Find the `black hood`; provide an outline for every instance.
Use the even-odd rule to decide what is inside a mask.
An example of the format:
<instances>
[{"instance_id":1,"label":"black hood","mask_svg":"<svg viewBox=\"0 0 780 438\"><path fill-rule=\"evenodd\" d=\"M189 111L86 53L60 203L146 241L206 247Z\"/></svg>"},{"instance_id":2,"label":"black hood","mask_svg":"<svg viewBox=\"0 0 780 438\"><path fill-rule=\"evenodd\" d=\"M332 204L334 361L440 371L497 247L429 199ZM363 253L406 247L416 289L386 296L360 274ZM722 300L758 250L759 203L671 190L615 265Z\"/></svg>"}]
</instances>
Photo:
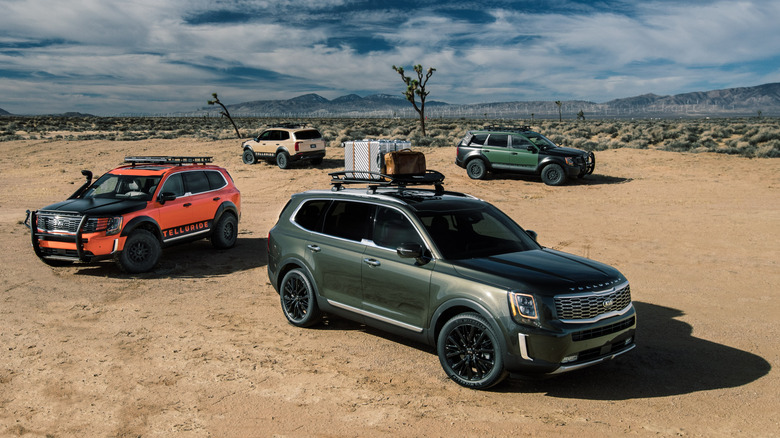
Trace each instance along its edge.
<instances>
[{"instance_id":1,"label":"black hood","mask_svg":"<svg viewBox=\"0 0 780 438\"><path fill-rule=\"evenodd\" d=\"M50 205L40 210L55 211L62 211L75 212L92 216L108 216L121 215L146 208L147 201L141 200L122 200L102 198L89 198L87 199L71 199Z\"/></svg>"},{"instance_id":2,"label":"black hood","mask_svg":"<svg viewBox=\"0 0 780 438\"><path fill-rule=\"evenodd\" d=\"M506 254L482 258L451 261L455 268L461 275L487 281L501 287L550 296L568 292L574 293L584 290L605 290L626 280L617 269L596 261L547 248Z\"/></svg>"},{"instance_id":3,"label":"black hood","mask_svg":"<svg viewBox=\"0 0 780 438\"><path fill-rule=\"evenodd\" d=\"M564 147L557 147L555 148L551 148L544 150L548 155L553 156L570 157L579 156L583 155L584 156L588 154L588 152L579 149Z\"/></svg>"}]
</instances>

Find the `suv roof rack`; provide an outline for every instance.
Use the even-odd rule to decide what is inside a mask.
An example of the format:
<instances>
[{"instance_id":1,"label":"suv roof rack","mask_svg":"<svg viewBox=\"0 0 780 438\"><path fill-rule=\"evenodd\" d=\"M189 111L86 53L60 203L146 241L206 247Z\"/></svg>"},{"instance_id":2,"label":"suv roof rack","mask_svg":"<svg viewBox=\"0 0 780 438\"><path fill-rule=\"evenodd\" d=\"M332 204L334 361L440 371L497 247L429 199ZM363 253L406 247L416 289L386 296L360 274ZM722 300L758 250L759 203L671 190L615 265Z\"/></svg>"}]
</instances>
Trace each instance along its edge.
<instances>
[{"instance_id":1,"label":"suv roof rack","mask_svg":"<svg viewBox=\"0 0 780 438\"><path fill-rule=\"evenodd\" d=\"M147 164L174 164L178 165L189 164L206 164L212 162L212 157L175 156L127 156L124 160L125 163L129 163L133 166L140 163Z\"/></svg>"},{"instance_id":2,"label":"suv roof rack","mask_svg":"<svg viewBox=\"0 0 780 438\"><path fill-rule=\"evenodd\" d=\"M367 184L369 193L376 193L376 189L381 186L386 187L398 187L400 191L408 186L427 185L433 185L437 195L444 193L443 183L444 175L438 171L428 170L423 175L389 175L371 171L344 171L329 173L331 177L332 190L337 191L343 189L343 185L354 184Z\"/></svg>"},{"instance_id":3,"label":"suv roof rack","mask_svg":"<svg viewBox=\"0 0 780 438\"><path fill-rule=\"evenodd\" d=\"M515 126L510 126L496 125L490 124L492 125L486 125L483 130L498 131L520 132L529 131L531 127L527 125Z\"/></svg>"},{"instance_id":4,"label":"suv roof rack","mask_svg":"<svg viewBox=\"0 0 780 438\"><path fill-rule=\"evenodd\" d=\"M307 128L311 127L311 125L307 123L282 123L278 124L275 124L267 127L267 129L276 128L284 128L288 129L303 128Z\"/></svg>"}]
</instances>

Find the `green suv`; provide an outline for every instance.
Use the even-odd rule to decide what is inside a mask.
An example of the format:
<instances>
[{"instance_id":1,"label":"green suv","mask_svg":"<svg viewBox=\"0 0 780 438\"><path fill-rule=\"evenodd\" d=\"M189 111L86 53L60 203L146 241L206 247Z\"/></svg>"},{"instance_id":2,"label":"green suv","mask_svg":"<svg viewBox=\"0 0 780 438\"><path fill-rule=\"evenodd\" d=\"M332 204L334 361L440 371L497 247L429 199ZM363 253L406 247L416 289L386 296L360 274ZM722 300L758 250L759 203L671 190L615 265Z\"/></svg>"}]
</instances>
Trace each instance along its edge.
<instances>
[{"instance_id":1,"label":"green suv","mask_svg":"<svg viewBox=\"0 0 780 438\"><path fill-rule=\"evenodd\" d=\"M501 127L492 125L480 130L468 131L458 144L455 163L466 170L469 177L473 179L484 179L489 171L520 173L540 176L546 184L555 186L564 184L568 178L581 178L592 173L595 167L595 157L593 153L572 148L560 147L541 134L531 131L529 127Z\"/></svg>"},{"instance_id":2,"label":"green suv","mask_svg":"<svg viewBox=\"0 0 780 438\"><path fill-rule=\"evenodd\" d=\"M280 296L282 311L291 324L301 327L315 326L326 312L435 346L445 374L462 386L481 389L491 387L510 374L554 374L581 368L614 358L634 348L636 318L628 281L617 269L595 261L540 246L534 232L523 229L493 205L469 195L443 190L440 173L429 171L426 175L399 181L363 181L351 178L349 172L333 173L334 190L314 190L293 195L268 235L268 277ZM353 183L369 183L369 190L343 187ZM435 189L423 189L413 185L434 180Z\"/></svg>"}]
</instances>

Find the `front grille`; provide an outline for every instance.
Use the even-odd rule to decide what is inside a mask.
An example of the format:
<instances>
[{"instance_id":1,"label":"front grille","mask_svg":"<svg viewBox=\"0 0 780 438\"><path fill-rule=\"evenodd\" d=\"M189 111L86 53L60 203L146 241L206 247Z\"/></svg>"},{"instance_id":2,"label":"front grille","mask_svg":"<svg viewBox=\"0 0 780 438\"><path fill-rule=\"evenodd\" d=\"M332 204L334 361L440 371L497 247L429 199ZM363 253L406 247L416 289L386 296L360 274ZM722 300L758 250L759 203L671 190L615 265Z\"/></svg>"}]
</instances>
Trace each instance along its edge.
<instances>
[{"instance_id":1,"label":"front grille","mask_svg":"<svg viewBox=\"0 0 780 438\"><path fill-rule=\"evenodd\" d=\"M630 286L626 284L624 287L616 290L599 293L596 292L584 295L563 295L555 297L555 306L558 319L564 321L570 321L583 322L586 320L597 320L599 316L609 313L618 312L628 307L631 303Z\"/></svg>"},{"instance_id":2,"label":"front grille","mask_svg":"<svg viewBox=\"0 0 780 438\"><path fill-rule=\"evenodd\" d=\"M604 336L624 330L634 325L635 321L635 317L632 316L631 318L606 326L572 333L572 341L582 341Z\"/></svg>"},{"instance_id":3,"label":"front grille","mask_svg":"<svg viewBox=\"0 0 780 438\"><path fill-rule=\"evenodd\" d=\"M63 233L76 234L79 225L83 217L77 214L40 212L37 216L37 225L38 229L48 232L59 232ZM109 219L107 218L89 218L85 224L83 229L83 233L91 233L99 231L106 231Z\"/></svg>"}]
</instances>

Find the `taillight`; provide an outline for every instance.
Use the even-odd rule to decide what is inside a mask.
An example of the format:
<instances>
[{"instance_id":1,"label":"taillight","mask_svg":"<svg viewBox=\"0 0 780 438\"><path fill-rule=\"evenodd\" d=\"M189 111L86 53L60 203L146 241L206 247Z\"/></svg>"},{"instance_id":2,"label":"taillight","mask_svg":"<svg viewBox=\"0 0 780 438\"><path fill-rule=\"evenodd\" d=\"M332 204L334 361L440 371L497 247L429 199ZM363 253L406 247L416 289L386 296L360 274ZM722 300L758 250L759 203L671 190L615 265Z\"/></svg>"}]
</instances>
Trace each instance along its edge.
<instances>
[{"instance_id":1,"label":"taillight","mask_svg":"<svg viewBox=\"0 0 780 438\"><path fill-rule=\"evenodd\" d=\"M300 146L301 142L295 142L294 144L294 148L295 152L299 152L299 144Z\"/></svg>"}]
</instances>

